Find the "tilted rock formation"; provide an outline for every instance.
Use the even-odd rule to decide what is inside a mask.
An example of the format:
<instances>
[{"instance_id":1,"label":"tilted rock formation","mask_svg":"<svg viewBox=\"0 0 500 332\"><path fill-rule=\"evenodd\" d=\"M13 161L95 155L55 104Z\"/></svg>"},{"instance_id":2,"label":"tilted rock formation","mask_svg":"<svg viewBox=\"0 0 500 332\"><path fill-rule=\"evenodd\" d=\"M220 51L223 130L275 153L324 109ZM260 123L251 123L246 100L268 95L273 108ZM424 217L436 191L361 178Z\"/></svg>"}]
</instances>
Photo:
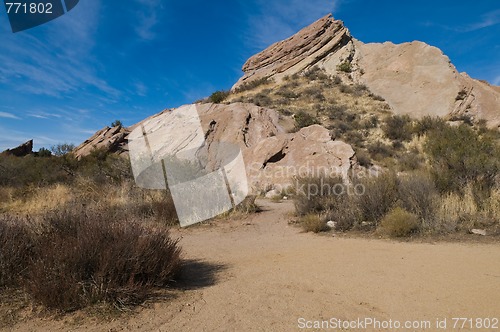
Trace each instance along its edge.
<instances>
[{"instance_id":1,"label":"tilted rock formation","mask_svg":"<svg viewBox=\"0 0 500 332\"><path fill-rule=\"evenodd\" d=\"M246 82L265 77L271 77L280 79L287 75L291 75L300 71L314 64L330 54L343 50L346 45L351 41L351 37L347 28L345 28L342 22L334 20L331 15L327 15L311 25L303 29L293 36L283 41L278 42L272 45L265 50L253 56L244 64L243 69L245 75L234 85L233 90Z\"/></svg>"},{"instance_id":2,"label":"tilted rock formation","mask_svg":"<svg viewBox=\"0 0 500 332\"><path fill-rule=\"evenodd\" d=\"M97 132L90 138L74 149L73 152L76 158L79 159L90 154L93 151L97 149L102 149L107 152L120 154L128 151L126 138L130 131L130 130L121 126L117 126L112 128L106 127L101 130Z\"/></svg>"},{"instance_id":3,"label":"tilted rock formation","mask_svg":"<svg viewBox=\"0 0 500 332\"><path fill-rule=\"evenodd\" d=\"M6 155L10 155L18 157L23 157L33 153L33 140L30 140L12 149L8 149L2 152L2 154Z\"/></svg>"},{"instance_id":4,"label":"tilted rock formation","mask_svg":"<svg viewBox=\"0 0 500 332\"><path fill-rule=\"evenodd\" d=\"M206 143L199 150L197 154L207 171L212 171L223 166L228 143L241 148L251 189L258 191L274 185L287 185L293 183L293 178L299 175L305 175L319 172L342 175L347 178L347 173L355 163L353 150L350 145L340 141L333 141L327 129L318 125L311 126L294 133L286 133L278 123L278 115L275 111L251 104L235 103L227 105L207 103L196 105L197 110ZM170 110L166 110L127 129L115 127L101 130L74 151L80 157L88 154L95 148L111 148L122 153L127 153L126 141L129 133L134 129L146 123L150 132L160 131L166 118L161 116ZM188 128L173 128L173 132L169 132L169 137L186 136L186 130L193 130Z\"/></svg>"},{"instance_id":5,"label":"tilted rock formation","mask_svg":"<svg viewBox=\"0 0 500 332\"><path fill-rule=\"evenodd\" d=\"M353 38L342 22L327 15L286 40L276 43L248 60L243 67L244 75L232 89L236 89L246 83L264 77L272 78L279 82L285 77L308 69L316 65L332 75L339 75L338 65L347 62L351 64L352 71L349 75L353 83L365 84L373 93L382 96L388 103L395 114L407 114L417 118L427 115L452 118L466 116L474 120L483 119L487 121L488 126L494 128L500 126L500 88L471 78L466 73L459 73L449 60L439 49L420 42L403 43L397 45L389 42L365 44Z\"/></svg>"}]
</instances>

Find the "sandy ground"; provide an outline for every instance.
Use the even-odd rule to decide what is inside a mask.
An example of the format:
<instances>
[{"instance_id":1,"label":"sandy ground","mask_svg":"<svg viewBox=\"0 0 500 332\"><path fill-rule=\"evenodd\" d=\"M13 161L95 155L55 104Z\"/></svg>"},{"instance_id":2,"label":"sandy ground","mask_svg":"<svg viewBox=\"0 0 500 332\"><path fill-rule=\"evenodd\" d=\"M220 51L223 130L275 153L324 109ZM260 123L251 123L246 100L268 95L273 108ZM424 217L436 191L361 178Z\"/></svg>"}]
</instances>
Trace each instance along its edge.
<instances>
[{"instance_id":1,"label":"sandy ground","mask_svg":"<svg viewBox=\"0 0 500 332\"><path fill-rule=\"evenodd\" d=\"M9 329L23 331L286 331L295 330L314 321L336 318L344 320L375 319L382 324L386 321L418 321L420 326L411 330L436 331L436 319L447 319L447 330L453 330L453 317L474 318L500 318L500 246L494 244L424 243L406 243L374 239L344 238L330 235L324 236L302 233L300 229L286 224L294 205L290 202L274 203L267 201L259 201L265 211L242 219L175 231L174 236L180 237L185 259L192 260L185 273L189 280L182 291L178 291L175 298L146 306L133 313L120 316L108 322L75 314L59 319L37 318L24 320ZM365 330L386 330L368 325ZM428 320L431 328L420 328Z\"/></svg>"}]
</instances>

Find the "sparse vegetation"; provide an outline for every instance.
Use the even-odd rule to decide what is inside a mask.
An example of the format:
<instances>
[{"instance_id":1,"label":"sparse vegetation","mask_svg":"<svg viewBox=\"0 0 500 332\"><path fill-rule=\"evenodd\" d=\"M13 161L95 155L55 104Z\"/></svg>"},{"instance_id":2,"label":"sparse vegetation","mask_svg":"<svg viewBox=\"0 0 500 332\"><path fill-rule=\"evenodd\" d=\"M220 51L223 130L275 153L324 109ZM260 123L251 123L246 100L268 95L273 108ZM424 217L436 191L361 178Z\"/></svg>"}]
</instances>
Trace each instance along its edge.
<instances>
[{"instance_id":1,"label":"sparse vegetation","mask_svg":"<svg viewBox=\"0 0 500 332\"><path fill-rule=\"evenodd\" d=\"M228 97L230 93L229 91L224 91L220 90L212 93L208 98L209 102L216 103L221 103Z\"/></svg>"},{"instance_id":2,"label":"sparse vegetation","mask_svg":"<svg viewBox=\"0 0 500 332\"><path fill-rule=\"evenodd\" d=\"M340 71L347 73L353 72L352 71L352 66L350 62L349 61L345 61L343 62L337 66L337 70Z\"/></svg>"},{"instance_id":3,"label":"sparse vegetation","mask_svg":"<svg viewBox=\"0 0 500 332\"><path fill-rule=\"evenodd\" d=\"M296 125L295 126L297 130L306 127L310 126L314 124L318 124L318 122L316 118L315 118L311 115L303 111L299 111L299 112L295 114L295 121Z\"/></svg>"},{"instance_id":4,"label":"sparse vegetation","mask_svg":"<svg viewBox=\"0 0 500 332\"><path fill-rule=\"evenodd\" d=\"M420 228L419 221L416 215L408 212L400 207L396 207L387 214L382 220L378 229L379 233L387 235L390 237L407 237L417 232Z\"/></svg>"},{"instance_id":5,"label":"sparse vegetation","mask_svg":"<svg viewBox=\"0 0 500 332\"><path fill-rule=\"evenodd\" d=\"M123 127L123 124L121 120L116 120L111 123L111 127L116 127L118 126Z\"/></svg>"}]
</instances>

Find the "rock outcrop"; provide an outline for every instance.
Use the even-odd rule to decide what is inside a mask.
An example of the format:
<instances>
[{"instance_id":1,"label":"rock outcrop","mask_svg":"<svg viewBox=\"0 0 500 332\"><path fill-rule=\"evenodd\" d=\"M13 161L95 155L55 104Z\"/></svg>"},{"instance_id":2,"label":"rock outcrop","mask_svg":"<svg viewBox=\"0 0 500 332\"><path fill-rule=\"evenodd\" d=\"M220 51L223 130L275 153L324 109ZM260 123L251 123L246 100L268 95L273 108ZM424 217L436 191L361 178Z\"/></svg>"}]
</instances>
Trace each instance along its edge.
<instances>
[{"instance_id":1,"label":"rock outcrop","mask_svg":"<svg viewBox=\"0 0 500 332\"><path fill-rule=\"evenodd\" d=\"M265 77L271 77L279 80L285 76L299 72L309 67L330 54L345 50L346 46L351 42L351 37L348 30L341 21L334 20L331 15L327 15L311 25L303 29L293 36L283 41L278 42L272 45L265 50L253 56L244 64L243 69L245 75L234 85L233 90L247 82Z\"/></svg>"},{"instance_id":2,"label":"rock outcrop","mask_svg":"<svg viewBox=\"0 0 500 332\"><path fill-rule=\"evenodd\" d=\"M18 157L23 157L28 155L33 154L33 140L30 140L12 149L8 149L3 152L1 153L5 155L10 155Z\"/></svg>"},{"instance_id":3,"label":"rock outcrop","mask_svg":"<svg viewBox=\"0 0 500 332\"><path fill-rule=\"evenodd\" d=\"M458 72L441 50L421 42L414 42L395 44L389 42L365 44L353 38L342 22L328 15L315 22L288 39L274 44L248 60L243 66L244 76L234 85L233 90L244 84L263 77L272 78L279 82L286 76L304 71L316 65L332 75L340 74L353 83L365 84L373 93L382 96L388 103L395 114L407 114L417 118L427 115L454 118L467 117L473 120L485 119L489 127L496 128L500 126L500 88L471 78L467 74ZM349 62L352 72L348 74L338 71L338 64Z\"/></svg>"},{"instance_id":4,"label":"rock outcrop","mask_svg":"<svg viewBox=\"0 0 500 332\"><path fill-rule=\"evenodd\" d=\"M98 131L91 137L74 149L73 152L76 158L79 159L90 154L93 151L97 149L101 149L109 153L115 153L120 154L128 152L127 142L126 138L130 132L130 130L121 126L117 126L112 128L106 127Z\"/></svg>"},{"instance_id":5,"label":"rock outcrop","mask_svg":"<svg viewBox=\"0 0 500 332\"><path fill-rule=\"evenodd\" d=\"M235 103L227 105L207 103L208 104L197 104L196 107L204 136L205 144L199 148L197 154L207 171L212 171L224 165L227 143L239 147L242 152L250 187L254 192L278 185L286 186L293 183L294 176L324 173L341 175L347 178L347 173L355 163L353 150L350 145L340 141L334 141L326 128L316 125L304 128L295 133L287 133L278 123L278 114L273 110L246 103ZM97 148L104 148L111 152L128 153L127 140L129 133L139 126L146 124L150 133L160 132L165 125L165 113L172 111L166 110L127 128L106 128L98 132L74 151L79 159ZM185 131L190 128L172 128L167 137L188 136ZM174 132L179 129L179 136Z\"/></svg>"}]
</instances>

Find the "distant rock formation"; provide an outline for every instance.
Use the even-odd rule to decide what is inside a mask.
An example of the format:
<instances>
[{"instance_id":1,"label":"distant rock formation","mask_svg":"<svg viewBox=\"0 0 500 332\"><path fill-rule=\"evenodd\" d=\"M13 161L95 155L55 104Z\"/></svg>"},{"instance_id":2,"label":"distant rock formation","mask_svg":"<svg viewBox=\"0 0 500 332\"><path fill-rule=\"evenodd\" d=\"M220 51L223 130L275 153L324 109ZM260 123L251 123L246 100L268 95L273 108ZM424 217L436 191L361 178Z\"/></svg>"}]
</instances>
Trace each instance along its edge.
<instances>
[{"instance_id":1,"label":"distant rock formation","mask_svg":"<svg viewBox=\"0 0 500 332\"><path fill-rule=\"evenodd\" d=\"M33 140L30 140L26 142L13 149L8 149L2 152L2 154L6 155L10 155L18 157L23 157L28 155L33 154Z\"/></svg>"},{"instance_id":2,"label":"distant rock formation","mask_svg":"<svg viewBox=\"0 0 500 332\"><path fill-rule=\"evenodd\" d=\"M278 83L286 76L302 72L316 65L330 74L347 76L354 83L364 84L375 94L382 96L388 103L395 114L407 114L417 118L427 115L451 118L469 117L473 120L485 119L489 127L497 129L500 125L500 88L481 81L470 78L467 74L458 72L441 50L421 42L411 42L397 45L389 42L365 44L353 38L343 22L334 19L331 15L327 15L286 40L274 44L263 51L251 57L243 66L244 76L233 86L233 90L248 82L265 77L275 79ZM339 64L348 63L347 74L339 70Z\"/></svg>"},{"instance_id":3,"label":"distant rock formation","mask_svg":"<svg viewBox=\"0 0 500 332\"><path fill-rule=\"evenodd\" d=\"M73 150L73 152L76 158L79 159L90 154L94 150L98 149L102 149L107 152L121 154L128 151L126 136L130 133L130 130L121 126L117 126L112 128L106 127L102 129L95 133L92 137L88 139Z\"/></svg>"}]
</instances>

